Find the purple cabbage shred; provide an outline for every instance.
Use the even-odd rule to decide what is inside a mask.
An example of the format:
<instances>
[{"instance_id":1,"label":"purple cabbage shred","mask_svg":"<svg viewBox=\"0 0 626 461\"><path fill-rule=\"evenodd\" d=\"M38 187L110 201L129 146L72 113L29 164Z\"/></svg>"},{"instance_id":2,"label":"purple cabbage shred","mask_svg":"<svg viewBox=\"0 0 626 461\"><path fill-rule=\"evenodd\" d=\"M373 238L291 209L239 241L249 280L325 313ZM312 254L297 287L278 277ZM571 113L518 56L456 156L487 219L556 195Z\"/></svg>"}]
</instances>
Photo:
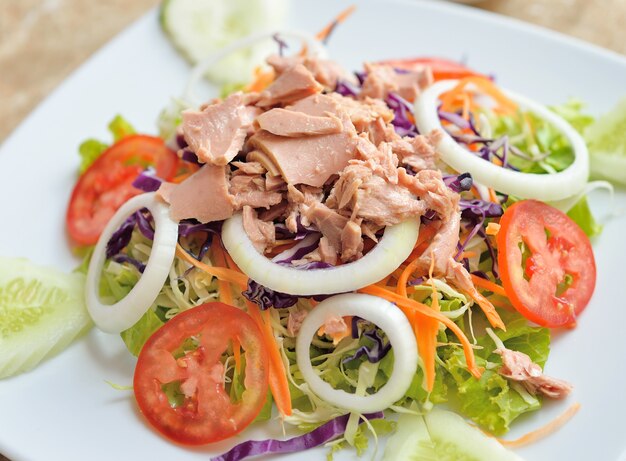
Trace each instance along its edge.
<instances>
[{"instance_id":1,"label":"purple cabbage shred","mask_svg":"<svg viewBox=\"0 0 626 461\"><path fill-rule=\"evenodd\" d=\"M468 191L472 188L473 184L473 179L470 173L466 172L459 175L444 175L443 180L447 187L456 193L460 193L464 191Z\"/></svg>"},{"instance_id":2,"label":"purple cabbage shred","mask_svg":"<svg viewBox=\"0 0 626 461\"><path fill-rule=\"evenodd\" d=\"M348 414L332 419L310 432L287 440L268 439L259 441L251 440L240 443L227 452L219 456L213 458L209 461L239 461L251 457L265 455L270 455L284 453L294 453L320 446L344 434L348 423L349 415ZM383 412L362 415L368 420L385 418Z\"/></svg>"},{"instance_id":3,"label":"purple cabbage shred","mask_svg":"<svg viewBox=\"0 0 626 461\"><path fill-rule=\"evenodd\" d=\"M136 259L124 254L117 254L112 257L112 260L118 263L128 263L136 267L139 272L142 273L144 272L146 266L142 263Z\"/></svg>"},{"instance_id":4,"label":"purple cabbage shred","mask_svg":"<svg viewBox=\"0 0 626 461\"><path fill-rule=\"evenodd\" d=\"M139 174L135 180L133 181L132 186L145 192L154 192L159 189L159 188L163 180L156 176L154 170L148 169Z\"/></svg>"},{"instance_id":5,"label":"purple cabbage shred","mask_svg":"<svg viewBox=\"0 0 626 461\"><path fill-rule=\"evenodd\" d=\"M279 56L284 56L284 52L289 48L287 42L283 39L282 39L278 33L276 33L272 35L272 39L277 43Z\"/></svg>"},{"instance_id":6,"label":"purple cabbage shred","mask_svg":"<svg viewBox=\"0 0 626 461\"><path fill-rule=\"evenodd\" d=\"M391 349L391 343L385 343L378 329L374 328L373 330L364 331L362 335L372 341L372 346L364 345L358 348L353 355L342 360L343 365L344 364L357 359L365 355L370 363L376 363L383 359Z\"/></svg>"},{"instance_id":7,"label":"purple cabbage shred","mask_svg":"<svg viewBox=\"0 0 626 461\"><path fill-rule=\"evenodd\" d=\"M241 293L246 299L258 305L263 310L273 307L278 309L290 307L296 304L299 298L298 296L277 292L258 283L251 279L249 279L247 289Z\"/></svg>"},{"instance_id":8,"label":"purple cabbage shred","mask_svg":"<svg viewBox=\"0 0 626 461\"><path fill-rule=\"evenodd\" d=\"M413 137L417 136L419 132L415 124L410 120L409 115L412 109L410 103L398 95L392 92L390 92L386 100L387 105L394 113L394 117L391 123L392 123L397 134L401 136L408 136Z\"/></svg>"}]
</instances>

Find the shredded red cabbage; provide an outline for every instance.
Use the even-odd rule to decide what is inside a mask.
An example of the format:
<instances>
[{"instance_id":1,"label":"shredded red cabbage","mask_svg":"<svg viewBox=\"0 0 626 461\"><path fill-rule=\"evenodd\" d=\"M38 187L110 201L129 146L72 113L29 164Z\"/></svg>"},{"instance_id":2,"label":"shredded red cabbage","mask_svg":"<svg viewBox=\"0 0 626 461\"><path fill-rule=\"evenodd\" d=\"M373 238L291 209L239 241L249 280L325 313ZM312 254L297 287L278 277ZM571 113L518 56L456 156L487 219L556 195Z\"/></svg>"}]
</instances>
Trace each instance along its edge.
<instances>
[{"instance_id":1,"label":"shredded red cabbage","mask_svg":"<svg viewBox=\"0 0 626 461\"><path fill-rule=\"evenodd\" d=\"M391 349L391 344L385 342L378 329L374 328L375 329L363 331L362 335L372 341L372 345L370 346L364 345L358 348L353 355L345 358L341 361L344 364L357 359L365 355L370 363L376 363L383 359ZM354 329L353 331L353 338L354 336Z\"/></svg>"},{"instance_id":2,"label":"shredded red cabbage","mask_svg":"<svg viewBox=\"0 0 626 461\"><path fill-rule=\"evenodd\" d=\"M337 84L334 91L344 96L349 97L357 97L359 92L359 88L352 84L346 81L342 80L338 80Z\"/></svg>"},{"instance_id":3,"label":"shredded red cabbage","mask_svg":"<svg viewBox=\"0 0 626 461\"><path fill-rule=\"evenodd\" d=\"M119 254L112 256L112 260L118 263L123 263L125 262L131 264L135 267L136 267L139 272L142 273L144 272L146 266L142 263L136 259L129 256L125 254Z\"/></svg>"},{"instance_id":4,"label":"shredded red cabbage","mask_svg":"<svg viewBox=\"0 0 626 461\"><path fill-rule=\"evenodd\" d=\"M247 289L241 293L246 299L258 305L263 310L273 307L278 309L290 307L296 304L299 298L298 296L277 292L258 283L251 279L249 279Z\"/></svg>"},{"instance_id":5,"label":"shredded red cabbage","mask_svg":"<svg viewBox=\"0 0 626 461\"><path fill-rule=\"evenodd\" d=\"M144 208L130 215L112 235L107 243L106 250L106 258L109 259L122 252L123 249L127 247L132 237L132 233L136 226L144 236L150 240L153 240L154 236L154 230L151 222L152 218L148 210Z\"/></svg>"},{"instance_id":6,"label":"shredded red cabbage","mask_svg":"<svg viewBox=\"0 0 626 461\"><path fill-rule=\"evenodd\" d=\"M457 193L460 193L464 191L468 191L472 188L473 184L473 179L470 173L466 172L459 175L444 175L442 179L448 188Z\"/></svg>"},{"instance_id":7,"label":"shredded red cabbage","mask_svg":"<svg viewBox=\"0 0 626 461\"><path fill-rule=\"evenodd\" d=\"M289 48L287 42L281 38L279 34L277 33L276 33L272 35L272 39L277 43L279 56L284 56L284 52Z\"/></svg>"},{"instance_id":8,"label":"shredded red cabbage","mask_svg":"<svg viewBox=\"0 0 626 461\"><path fill-rule=\"evenodd\" d=\"M350 416L346 414L329 421L310 432L287 440L268 439L259 441L250 440L237 445L227 452L217 457L211 458L211 461L237 461L256 456L285 453L291 453L298 452L320 446L344 434ZM384 414L381 412L363 415L367 420L384 418Z\"/></svg>"},{"instance_id":9,"label":"shredded red cabbage","mask_svg":"<svg viewBox=\"0 0 626 461\"><path fill-rule=\"evenodd\" d=\"M133 181L132 186L145 192L153 192L159 189L159 188L163 180L156 176L153 169L148 169L139 174L135 180Z\"/></svg>"},{"instance_id":10,"label":"shredded red cabbage","mask_svg":"<svg viewBox=\"0 0 626 461\"><path fill-rule=\"evenodd\" d=\"M412 110L411 104L397 94L390 92L386 100L388 107L394 111L394 119L391 121L397 134L401 136L408 136L412 137L417 136L419 132L415 124L411 120L412 117L408 117Z\"/></svg>"}]
</instances>

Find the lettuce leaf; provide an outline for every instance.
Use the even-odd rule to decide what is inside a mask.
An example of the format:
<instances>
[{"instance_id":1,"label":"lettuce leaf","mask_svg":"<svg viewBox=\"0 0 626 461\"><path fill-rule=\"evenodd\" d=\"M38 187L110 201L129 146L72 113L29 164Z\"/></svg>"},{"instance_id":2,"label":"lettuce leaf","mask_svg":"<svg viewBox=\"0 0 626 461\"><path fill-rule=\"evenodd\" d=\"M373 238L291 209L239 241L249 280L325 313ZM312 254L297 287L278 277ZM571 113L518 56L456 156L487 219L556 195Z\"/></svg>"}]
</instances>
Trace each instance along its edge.
<instances>
[{"instance_id":1,"label":"lettuce leaf","mask_svg":"<svg viewBox=\"0 0 626 461\"><path fill-rule=\"evenodd\" d=\"M523 413L536 410L541 407L541 399L527 394L521 395L508 380L496 373L502 362L500 356L494 353L495 345L487 334L477 337L478 345L482 348L475 351L477 365L485 370L479 381L468 373L462 349L446 347L442 355L445 371L444 384L452 391L448 394L455 397L451 403L457 405L460 412L495 435L502 435L508 431L512 422ZM548 329L530 326L525 318L518 314L504 311L500 313L508 330L495 332L507 348L525 353L535 362L543 367L549 354L550 335Z\"/></svg>"},{"instance_id":2,"label":"lettuce leaf","mask_svg":"<svg viewBox=\"0 0 626 461\"><path fill-rule=\"evenodd\" d=\"M603 226L597 223L589 207L586 197L582 197L568 212L568 216L578 224L588 237L592 237L598 235L602 232Z\"/></svg>"},{"instance_id":3,"label":"lettuce leaf","mask_svg":"<svg viewBox=\"0 0 626 461\"><path fill-rule=\"evenodd\" d=\"M119 333L127 348L133 355L138 356L143 346L150 336L165 323L151 308L132 327Z\"/></svg>"}]
</instances>

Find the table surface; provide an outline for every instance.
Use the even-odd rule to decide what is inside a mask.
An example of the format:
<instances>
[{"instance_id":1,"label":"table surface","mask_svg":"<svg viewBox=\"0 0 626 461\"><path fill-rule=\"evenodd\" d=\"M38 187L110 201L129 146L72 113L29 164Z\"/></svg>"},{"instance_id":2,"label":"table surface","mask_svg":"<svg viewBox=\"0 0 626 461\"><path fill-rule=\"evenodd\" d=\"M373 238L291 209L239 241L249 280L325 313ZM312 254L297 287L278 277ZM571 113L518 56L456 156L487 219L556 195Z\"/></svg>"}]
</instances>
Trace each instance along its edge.
<instances>
[{"instance_id":1,"label":"table surface","mask_svg":"<svg viewBox=\"0 0 626 461\"><path fill-rule=\"evenodd\" d=\"M88 0L0 0L0 102L0 144L36 105L94 52L124 28L148 10L158 4L158 0L108 0L104 2ZM626 55L626 34L622 25L626 23L626 0L604 0L595 2L587 0L485 0L474 5L476 7L514 17L571 35ZM0 453L0 461L7 460Z\"/></svg>"},{"instance_id":2,"label":"table surface","mask_svg":"<svg viewBox=\"0 0 626 461\"><path fill-rule=\"evenodd\" d=\"M158 4L158 0L108 0L104 2L88 0L0 0L0 102L0 144L8 135L34 107L88 57L111 38L149 9ZM626 0L486 0L475 4L476 7L511 16L569 34L621 53L626 54L626 33L623 28L626 18Z\"/></svg>"}]
</instances>

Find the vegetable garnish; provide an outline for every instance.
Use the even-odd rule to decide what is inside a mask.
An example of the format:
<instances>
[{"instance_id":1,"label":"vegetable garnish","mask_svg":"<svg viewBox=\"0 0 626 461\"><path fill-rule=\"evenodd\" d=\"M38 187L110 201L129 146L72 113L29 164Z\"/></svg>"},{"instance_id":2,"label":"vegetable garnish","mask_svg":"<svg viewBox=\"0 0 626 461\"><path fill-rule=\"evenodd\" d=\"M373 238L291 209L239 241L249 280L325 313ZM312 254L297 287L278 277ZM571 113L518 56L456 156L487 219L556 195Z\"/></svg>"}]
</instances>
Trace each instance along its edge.
<instances>
[{"instance_id":1,"label":"vegetable garnish","mask_svg":"<svg viewBox=\"0 0 626 461\"><path fill-rule=\"evenodd\" d=\"M296 345L297 362L301 373L313 392L325 401L345 410L358 413L369 413L383 410L402 398L411 383L417 367L417 345L410 324L399 309L389 302L377 297L359 294L345 294L334 296L321 302L307 316L302 324ZM374 394L365 396L353 394L334 388L317 375L312 366L309 351L312 339L319 327L331 316L348 316L350 315L359 317L374 323L386 333L394 351L393 371L386 384Z\"/></svg>"},{"instance_id":2,"label":"vegetable garnish","mask_svg":"<svg viewBox=\"0 0 626 461\"><path fill-rule=\"evenodd\" d=\"M581 136L563 119L543 106L525 97L510 91L504 91L505 96L520 106L547 121L563 134L570 144L574 154L574 162L562 171L547 175L515 171L487 161L462 147L453 137L444 130L438 112L438 98L458 85L458 81L452 80L436 83L423 92L415 103L415 118L420 133L430 133L435 129L441 134L435 142L441 154L442 160L457 171L469 171L475 181L503 193L525 198L532 198L542 200L560 200L578 193L585 186L589 172L589 164L587 148Z\"/></svg>"},{"instance_id":3,"label":"vegetable garnish","mask_svg":"<svg viewBox=\"0 0 626 461\"><path fill-rule=\"evenodd\" d=\"M376 282L397 268L410 254L418 237L419 225L415 220L408 220L394 226L387 227L383 236L373 249L357 261L330 268L308 270L301 268L275 263L257 251L243 227L242 215L238 214L225 221L222 236L225 247L239 268L253 280L277 292L295 295L315 295L339 293L351 291Z\"/></svg>"},{"instance_id":4,"label":"vegetable garnish","mask_svg":"<svg viewBox=\"0 0 626 461\"><path fill-rule=\"evenodd\" d=\"M178 443L190 445L199 445L226 439L240 432L252 422L262 409L267 395L269 366L267 356L260 331L248 314L237 308L220 303L209 303L195 307L176 316L149 338L139 355L134 378L134 391L139 408L150 424L167 437ZM226 389L225 377L228 373L223 355L231 348L233 340L242 346L245 357L245 367L244 390L240 398L233 399L233 394Z\"/></svg>"},{"instance_id":5,"label":"vegetable garnish","mask_svg":"<svg viewBox=\"0 0 626 461\"><path fill-rule=\"evenodd\" d=\"M30 370L42 361L60 352L74 340L89 330L92 324L84 304L84 294L85 276L79 273L66 274L55 269L38 266L25 259L9 258L0 257L0 379Z\"/></svg>"},{"instance_id":6,"label":"vegetable garnish","mask_svg":"<svg viewBox=\"0 0 626 461\"><path fill-rule=\"evenodd\" d=\"M594 291L596 280L596 267L592 249L588 238L580 228L566 215L558 210L538 201L527 200L518 202L507 209L500 223L501 227L497 237L499 252L498 258L502 276L502 282L507 295L517 310L530 320L538 324L550 327L569 326L574 325L579 314L585 309Z\"/></svg>"},{"instance_id":7,"label":"vegetable garnish","mask_svg":"<svg viewBox=\"0 0 626 461\"><path fill-rule=\"evenodd\" d=\"M123 204L107 224L101 234L93 253L89 266L85 294L89 313L98 327L107 332L118 333L131 327L139 320L152 304L158 295L168 276L171 265L174 259L178 234L178 225L170 219L168 207L155 199L154 193L147 193L135 197ZM148 209L155 223L154 241L151 253L146 266L138 282L126 296L112 305L104 305L99 295L101 272L106 259L106 247L115 231L124 223L128 216L144 208Z\"/></svg>"},{"instance_id":8,"label":"vegetable garnish","mask_svg":"<svg viewBox=\"0 0 626 461\"><path fill-rule=\"evenodd\" d=\"M80 177L73 190L66 216L67 229L74 242L83 245L95 245L107 222L124 202L143 192L132 185L140 173L150 166L155 168L157 176L165 180L172 178L176 172L178 161L175 155L160 138L141 135L130 135L117 142L98 157Z\"/></svg>"}]
</instances>

